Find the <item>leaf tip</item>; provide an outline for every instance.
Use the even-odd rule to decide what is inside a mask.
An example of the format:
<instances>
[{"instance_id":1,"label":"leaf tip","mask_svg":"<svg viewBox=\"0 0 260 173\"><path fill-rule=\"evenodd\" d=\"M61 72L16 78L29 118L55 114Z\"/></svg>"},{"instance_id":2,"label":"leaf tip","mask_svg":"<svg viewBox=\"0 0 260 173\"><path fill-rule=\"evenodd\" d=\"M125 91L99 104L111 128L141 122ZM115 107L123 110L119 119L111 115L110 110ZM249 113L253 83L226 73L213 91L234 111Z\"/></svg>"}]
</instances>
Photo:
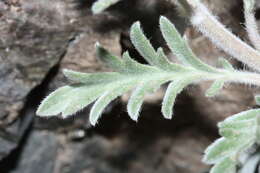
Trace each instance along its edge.
<instances>
[{"instance_id":1,"label":"leaf tip","mask_svg":"<svg viewBox=\"0 0 260 173\"><path fill-rule=\"evenodd\" d=\"M170 21L169 20L168 18L164 16L160 16L159 22L161 26L162 25L165 23Z\"/></svg>"},{"instance_id":2,"label":"leaf tip","mask_svg":"<svg viewBox=\"0 0 260 173\"><path fill-rule=\"evenodd\" d=\"M70 74L74 71L67 69L63 69L62 72L66 78L67 77L70 75L68 74Z\"/></svg>"},{"instance_id":3,"label":"leaf tip","mask_svg":"<svg viewBox=\"0 0 260 173\"><path fill-rule=\"evenodd\" d=\"M140 25L140 21L137 21L133 23L131 27L133 29L140 28L141 24Z\"/></svg>"},{"instance_id":4,"label":"leaf tip","mask_svg":"<svg viewBox=\"0 0 260 173\"><path fill-rule=\"evenodd\" d=\"M125 57L130 57L129 52L127 51L125 51L122 56L124 60Z\"/></svg>"},{"instance_id":5,"label":"leaf tip","mask_svg":"<svg viewBox=\"0 0 260 173\"><path fill-rule=\"evenodd\" d=\"M98 42L95 43L95 48L97 48L101 47L100 43Z\"/></svg>"},{"instance_id":6,"label":"leaf tip","mask_svg":"<svg viewBox=\"0 0 260 173\"><path fill-rule=\"evenodd\" d=\"M136 122L138 122L138 115L129 115L132 120Z\"/></svg>"},{"instance_id":7,"label":"leaf tip","mask_svg":"<svg viewBox=\"0 0 260 173\"><path fill-rule=\"evenodd\" d=\"M97 122L98 124L98 119L97 118L93 118L91 115L89 118L89 121L92 126L96 126Z\"/></svg>"},{"instance_id":8,"label":"leaf tip","mask_svg":"<svg viewBox=\"0 0 260 173\"><path fill-rule=\"evenodd\" d=\"M160 20L159 18L160 21L166 20L168 19L164 16L160 16Z\"/></svg>"},{"instance_id":9,"label":"leaf tip","mask_svg":"<svg viewBox=\"0 0 260 173\"><path fill-rule=\"evenodd\" d=\"M171 107L171 109L164 108L163 110L162 108L162 113L165 119L171 120L173 116L173 112Z\"/></svg>"},{"instance_id":10,"label":"leaf tip","mask_svg":"<svg viewBox=\"0 0 260 173\"><path fill-rule=\"evenodd\" d=\"M36 115L41 117L45 115L44 114L42 110L41 105L40 105L37 110L36 113Z\"/></svg>"},{"instance_id":11,"label":"leaf tip","mask_svg":"<svg viewBox=\"0 0 260 173\"><path fill-rule=\"evenodd\" d=\"M135 43L136 35L138 35L139 31L141 30L141 26L140 21L135 21L137 22L133 23L130 29L130 38L133 43Z\"/></svg>"},{"instance_id":12,"label":"leaf tip","mask_svg":"<svg viewBox=\"0 0 260 173\"><path fill-rule=\"evenodd\" d=\"M258 106L260 105L260 95L256 95L255 97L255 101Z\"/></svg>"},{"instance_id":13,"label":"leaf tip","mask_svg":"<svg viewBox=\"0 0 260 173\"><path fill-rule=\"evenodd\" d=\"M36 115L40 117L47 117L54 116L54 114L52 114L49 112L45 110L44 106L44 102L42 102L39 106L36 112Z\"/></svg>"},{"instance_id":14,"label":"leaf tip","mask_svg":"<svg viewBox=\"0 0 260 173\"><path fill-rule=\"evenodd\" d=\"M128 114L131 119L136 122L138 121L139 113L140 112L135 112L132 110L133 109L129 107L129 105L128 103L127 110Z\"/></svg>"}]
</instances>

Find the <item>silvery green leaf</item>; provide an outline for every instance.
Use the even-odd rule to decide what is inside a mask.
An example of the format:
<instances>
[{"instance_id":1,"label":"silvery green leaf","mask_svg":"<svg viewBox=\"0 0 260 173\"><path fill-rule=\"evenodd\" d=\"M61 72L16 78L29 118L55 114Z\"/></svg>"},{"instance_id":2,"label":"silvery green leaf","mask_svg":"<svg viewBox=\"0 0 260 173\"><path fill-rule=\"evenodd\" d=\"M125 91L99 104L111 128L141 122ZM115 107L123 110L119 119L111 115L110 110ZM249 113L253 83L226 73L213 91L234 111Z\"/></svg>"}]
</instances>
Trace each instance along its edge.
<instances>
[{"instance_id":1,"label":"silvery green leaf","mask_svg":"<svg viewBox=\"0 0 260 173\"><path fill-rule=\"evenodd\" d=\"M256 126L255 130L256 136L256 143L259 144L260 144L260 115L259 113L256 117Z\"/></svg>"},{"instance_id":2,"label":"silvery green leaf","mask_svg":"<svg viewBox=\"0 0 260 173\"><path fill-rule=\"evenodd\" d=\"M203 159L205 163L213 164L217 163L223 159L227 157L229 157L237 153L242 150L248 149L254 142L254 136L241 136L243 137L227 139L223 137L217 140L206 149L204 158Z\"/></svg>"},{"instance_id":3,"label":"silvery green leaf","mask_svg":"<svg viewBox=\"0 0 260 173\"><path fill-rule=\"evenodd\" d=\"M151 66L146 65L138 63L138 62L131 58L128 52L125 52L123 55L123 60L125 68L123 72L123 73L128 74L141 74L146 73L159 72L159 70L158 69Z\"/></svg>"},{"instance_id":4,"label":"silvery green leaf","mask_svg":"<svg viewBox=\"0 0 260 173\"><path fill-rule=\"evenodd\" d=\"M252 12L255 7L255 0L243 0L244 4L245 11Z\"/></svg>"},{"instance_id":5,"label":"silvery green leaf","mask_svg":"<svg viewBox=\"0 0 260 173\"><path fill-rule=\"evenodd\" d=\"M136 88L132 94L128 102L127 107L127 111L132 120L137 121L138 119L142 104L143 104L144 98L146 94L154 92L155 89L159 88L162 84L166 82L165 80L160 80L162 81L156 81L148 82L143 83Z\"/></svg>"},{"instance_id":6,"label":"silvery green leaf","mask_svg":"<svg viewBox=\"0 0 260 173\"><path fill-rule=\"evenodd\" d=\"M242 120L232 121L225 121L218 123L218 125L219 129L226 128L236 129L241 128L246 128L252 126L256 126L256 122L255 118L251 119Z\"/></svg>"},{"instance_id":7,"label":"silvery green leaf","mask_svg":"<svg viewBox=\"0 0 260 173\"><path fill-rule=\"evenodd\" d=\"M159 68L164 69L162 70L173 71L185 71L188 70L184 67L178 64L171 63L168 59L166 55L164 53L162 48L158 48L157 52L158 58L158 64Z\"/></svg>"},{"instance_id":8,"label":"silvery green leaf","mask_svg":"<svg viewBox=\"0 0 260 173\"><path fill-rule=\"evenodd\" d=\"M236 163L237 165L236 160L235 162L232 158L228 157L226 158L225 158L221 161L214 165L210 172L211 173L236 173Z\"/></svg>"},{"instance_id":9,"label":"silvery green leaf","mask_svg":"<svg viewBox=\"0 0 260 173\"><path fill-rule=\"evenodd\" d=\"M255 101L257 105L260 105L260 95L256 95L255 97Z\"/></svg>"},{"instance_id":10,"label":"silvery green leaf","mask_svg":"<svg viewBox=\"0 0 260 173\"><path fill-rule=\"evenodd\" d=\"M219 93L221 89L223 89L225 81L221 80L216 80L206 92L206 94L204 94L208 97L212 97L218 94Z\"/></svg>"},{"instance_id":11,"label":"silvery green leaf","mask_svg":"<svg viewBox=\"0 0 260 173\"><path fill-rule=\"evenodd\" d=\"M102 86L98 85L92 85L88 86L84 85L70 85L72 86L67 86L59 88L59 89L52 93L46 98L44 100L39 107L37 111L37 115L42 116L52 116L57 115L61 113L64 118L75 113L79 110L80 110L92 102L99 97L102 92L104 88Z\"/></svg>"},{"instance_id":12,"label":"silvery green leaf","mask_svg":"<svg viewBox=\"0 0 260 173\"><path fill-rule=\"evenodd\" d=\"M227 75L233 76L240 75L242 72L218 70L204 63L197 58L190 49L185 41L180 35L175 28L166 18L162 17L160 20L161 29L167 43L172 51L177 54L178 59L185 65L180 65L169 61L160 47L156 52L142 31L139 23L135 23L132 27L131 32L131 38L136 48L139 52L151 65L141 64L131 58L128 52L123 53L123 58L119 58L111 54L105 49L98 44L96 45L97 55L101 61L117 72L87 73L82 73L69 70L64 70L64 74L75 84L63 87L50 94L42 103L36 113L41 116L49 116L56 115L61 113L64 118L82 109L91 103L96 101L91 110L90 117L91 124L95 125L100 117L103 110L112 100L130 90L137 88L129 101L128 109L129 113L133 119L137 119L143 100L145 94L158 87L165 82L174 81L168 88L163 101L162 112L165 118L172 118L172 108L177 95L188 85L192 83L207 80L220 80ZM229 119L223 123L232 123L236 121L251 119L255 118L255 113L248 113L242 116L239 115L232 119ZM209 95L216 92L216 88L220 89L221 84L215 85Z\"/></svg>"},{"instance_id":13,"label":"silvery green leaf","mask_svg":"<svg viewBox=\"0 0 260 173\"><path fill-rule=\"evenodd\" d=\"M217 164L212 168L211 172L218 173L217 171L221 172L223 168L227 169L226 167L232 165L228 161L225 167L225 165L223 159L230 157L233 158L239 157L242 152L246 152L250 147L257 142L258 130L258 122L257 118L260 112L260 109L253 109L251 110L245 111L232 116L228 118L222 122L218 124L220 135L224 137L219 139L209 146L205 152L204 161L211 164Z\"/></svg>"},{"instance_id":14,"label":"silvery green leaf","mask_svg":"<svg viewBox=\"0 0 260 173\"><path fill-rule=\"evenodd\" d=\"M223 68L227 70L234 71L235 70L233 66L231 65L233 64L229 64L231 63L227 60L223 58L219 58L219 62L222 66Z\"/></svg>"},{"instance_id":15,"label":"silvery green leaf","mask_svg":"<svg viewBox=\"0 0 260 173\"><path fill-rule=\"evenodd\" d=\"M68 95L68 92L71 92L72 88L73 87L65 86L58 89L54 92L52 93L44 99L38 108L36 113L40 116L54 116L58 114L63 111L66 107L68 101L65 98L66 95Z\"/></svg>"},{"instance_id":16,"label":"silvery green leaf","mask_svg":"<svg viewBox=\"0 0 260 173\"><path fill-rule=\"evenodd\" d=\"M239 121L248 120L255 120L256 118L256 114L257 116L260 112L260 109L252 109L250 110L241 112L230 117L226 119L222 122L217 125L221 128L222 128L222 127L227 125L230 124L235 123Z\"/></svg>"},{"instance_id":17,"label":"silvery green leaf","mask_svg":"<svg viewBox=\"0 0 260 173\"><path fill-rule=\"evenodd\" d=\"M181 62L185 65L189 65L197 69L210 72L216 72L216 69L204 63L196 57L190 48L187 44L183 39L173 24L165 17L160 17L160 28L163 36L167 43L167 44L171 50Z\"/></svg>"},{"instance_id":18,"label":"silvery green leaf","mask_svg":"<svg viewBox=\"0 0 260 173\"><path fill-rule=\"evenodd\" d=\"M113 5L121 0L98 0L98 1L94 3L92 7L92 11L94 14L98 14L102 12L106 9L112 5Z\"/></svg>"},{"instance_id":19,"label":"silvery green leaf","mask_svg":"<svg viewBox=\"0 0 260 173\"><path fill-rule=\"evenodd\" d=\"M83 73L65 69L63 72L66 77L73 82L80 83L88 84L89 85L91 84L106 83L112 82L117 80L121 80L124 76L119 74L120 73L113 72L95 73Z\"/></svg>"},{"instance_id":20,"label":"silvery green leaf","mask_svg":"<svg viewBox=\"0 0 260 173\"><path fill-rule=\"evenodd\" d=\"M241 170L240 168L239 173L256 173L260 171L258 170L260 158L259 152L255 152L257 153L250 155L250 158L243 164Z\"/></svg>"},{"instance_id":21,"label":"silvery green leaf","mask_svg":"<svg viewBox=\"0 0 260 173\"><path fill-rule=\"evenodd\" d=\"M109 67L116 71L121 72L125 70L124 64L122 59L119 58L115 56L110 53L98 43L96 43L96 51L97 57Z\"/></svg>"},{"instance_id":22,"label":"silvery green leaf","mask_svg":"<svg viewBox=\"0 0 260 173\"><path fill-rule=\"evenodd\" d=\"M227 138L233 138L247 135L251 136L255 136L256 134L256 126L257 124L255 119L250 119L252 120L243 120L237 121L230 123L220 123L218 124L219 130L220 135Z\"/></svg>"},{"instance_id":23,"label":"silvery green leaf","mask_svg":"<svg viewBox=\"0 0 260 173\"><path fill-rule=\"evenodd\" d=\"M224 129L220 129L219 132L220 135L226 138L236 138L241 136L242 135L254 135L255 133L255 128L249 128L239 129L223 128Z\"/></svg>"},{"instance_id":24,"label":"silvery green leaf","mask_svg":"<svg viewBox=\"0 0 260 173\"><path fill-rule=\"evenodd\" d=\"M152 46L150 42L146 37L143 32L140 26L140 22L137 22L133 24L131 28L130 35L131 40L135 47L138 51L148 63L155 66L159 66L160 68L160 64L158 61L158 56L156 52Z\"/></svg>"},{"instance_id":25,"label":"silvery green leaf","mask_svg":"<svg viewBox=\"0 0 260 173\"><path fill-rule=\"evenodd\" d=\"M232 138L241 136L250 135L252 136L255 135L256 131L256 121L254 120L243 120L245 121L240 121L229 124L224 126L224 127L222 126L219 130L220 135L227 138Z\"/></svg>"},{"instance_id":26,"label":"silvery green leaf","mask_svg":"<svg viewBox=\"0 0 260 173\"><path fill-rule=\"evenodd\" d=\"M129 84L126 84L122 83L122 85L118 85L118 86L112 89L110 89L103 94L95 103L91 109L89 117L90 122L92 125L96 125L97 122L101 115L103 111L110 102L128 91L133 88L135 83L134 82Z\"/></svg>"},{"instance_id":27,"label":"silvery green leaf","mask_svg":"<svg viewBox=\"0 0 260 173\"><path fill-rule=\"evenodd\" d=\"M189 77L187 77L183 76L183 78L175 80L169 84L169 85L166 91L162 104L162 110L163 116L167 119L171 119L173 114L173 106L175 102L175 100L178 94L188 85L194 81Z\"/></svg>"}]
</instances>

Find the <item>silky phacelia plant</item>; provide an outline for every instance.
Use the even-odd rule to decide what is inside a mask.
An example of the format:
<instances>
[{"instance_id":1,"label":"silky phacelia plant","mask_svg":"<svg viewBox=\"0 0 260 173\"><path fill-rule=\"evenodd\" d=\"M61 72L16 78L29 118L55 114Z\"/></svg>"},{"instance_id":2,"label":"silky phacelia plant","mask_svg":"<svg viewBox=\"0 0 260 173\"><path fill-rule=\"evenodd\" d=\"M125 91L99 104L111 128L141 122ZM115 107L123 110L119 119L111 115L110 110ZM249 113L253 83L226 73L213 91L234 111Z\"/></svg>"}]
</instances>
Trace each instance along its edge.
<instances>
[{"instance_id":1,"label":"silky phacelia plant","mask_svg":"<svg viewBox=\"0 0 260 173\"><path fill-rule=\"evenodd\" d=\"M169 61L162 48L155 50L143 32L139 22L134 23L131 28L130 35L131 40L136 49L148 63L148 65L138 63L130 57L129 53L125 52L120 58L110 54L107 50L97 43L96 48L98 58L116 72L88 73L83 73L65 69L64 74L68 79L74 82L73 84L59 88L44 99L37 111L37 115L45 117L60 115L64 118L74 114L91 103L95 102L90 111L89 118L91 124L96 125L105 107L113 100L127 92L133 91L127 105L127 111L131 119L137 121L140 114L140 110L144 100L144 96L149 93L154 92L163 84L169 83L165 96L162 102L162 107L161 111L164 118L171 119L173 116L173 105L178 94L188 85L208 80L213 81L212 86L207 90L205 96L210 97L215 96L223 87L227 83L238 83L257 86L260 86L260 38L254 13L255 4L255 0L244 0L245 23L249 38L254 47L247 44L233 34L220 23L199 0L179 0L175 2L184 14L190 17L191 24L207 37L218 47L223 50L234 58L242 62L255 72L245 71L240 71L234 68L227 60L220 58L221 68L217 68L209 65L203 62L193 53L185 39L179 34L174 25L165 17L160 17L160 29L165 40L169 48L181 64L174 63ZM251 109L232 116L223 121L218 124L219 132L222 137L217 140L206 149L203 162L214 165L210 172L213 173L235 173L238 171L245 173L244 169L240 170L240 165L244 163L242 157L247 153L249 149L260 144L260 109ZM105 9L106 5L99 7L100 3L106 2L113 3L117 1L105 1L101 0L96 3L93 8L100 9ZM260 105L260 97L256 95L256 102Z\"/></svg>"}]
</instances>

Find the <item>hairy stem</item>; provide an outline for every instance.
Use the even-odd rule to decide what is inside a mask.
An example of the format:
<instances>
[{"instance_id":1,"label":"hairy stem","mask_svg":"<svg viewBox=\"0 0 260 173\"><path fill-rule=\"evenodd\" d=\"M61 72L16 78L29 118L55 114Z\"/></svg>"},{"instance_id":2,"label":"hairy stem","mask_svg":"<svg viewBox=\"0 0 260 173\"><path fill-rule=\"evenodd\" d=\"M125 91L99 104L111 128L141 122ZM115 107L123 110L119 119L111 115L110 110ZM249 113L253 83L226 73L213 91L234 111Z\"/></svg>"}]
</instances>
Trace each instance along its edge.
<instances>
[{"instance_id":1,"label":"hairy stem","mask_svg":"<svg viewBox=\"0 0 260 173\"><path fill-rule=\"evenodd\" d=\"M242 62L252 68L256 70L260 71L260 53L242 41L228 30L210 13L206 7L197 0L187 0L191 7L193 12L191 19L192 24L201 32L206 36L217 46L222 49L226 52L231 55L238 60Z\"/></svg>"},{"instance_id":2,"label":"hairy stem","mask_svg":"<svg viewBox=\"0 0 260 173\"><path fill-rule=\"evenodd\" d=\"M228 74L228 72L223 78L223 79L229 81L229 82L238 83L244 84L258 86L259 88L260 84L260 75L258 73L248 72L238 71L234 71L236 72L232 72Z\"/></svg>"},{"instance_id":3,"label":"hairy stem","mask_svg":"<svg viewBox=\"0 0 260 173\"><path fill-rule=\"evenodd\" d=\"M257 50L260 50L260 37L258 28L254 12L255 1L253 0L244 0L245 20L246 27L248 34L250 40L254 46Z\"/></svg>"}]
</instances>

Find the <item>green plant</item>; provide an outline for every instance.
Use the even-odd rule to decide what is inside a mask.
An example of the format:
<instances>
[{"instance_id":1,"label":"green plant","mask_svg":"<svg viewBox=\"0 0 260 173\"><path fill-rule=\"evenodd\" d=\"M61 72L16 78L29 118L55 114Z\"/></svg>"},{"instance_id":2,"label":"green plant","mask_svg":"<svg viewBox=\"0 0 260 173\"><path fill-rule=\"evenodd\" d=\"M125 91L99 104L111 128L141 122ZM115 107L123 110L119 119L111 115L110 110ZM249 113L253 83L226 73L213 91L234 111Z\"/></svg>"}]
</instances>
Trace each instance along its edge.
<instances>
[{"instance_id":1,"label":"green plant","mask_svg":"<svg viewBox=\"0 0 260 173\"><path fill-rule=\"evenodd\" d=\"M115 4L121 0L99 0L95 2L92 7L92 11L94 14L98 14L102 12L111 6Z\"/></svg>"},{"instance_id":2,"label":"green plant","mask_svg":"<svg viewBox=\"0 0 260 173\"><path fill-rule=\"evenodd\" d=\"M199 0L178 0L178 5L184 10L185 14L190 16L191 23L221 49L255 70L257 72L241 71L234 69L230 63L224 59L220 59L223 68L212 67L206 64L196 57L186 42L178 32L173 24L165 17L160 17L160 28L163 36L172 52L174 53L181 64L173 63L169 61L161 48L155 50L143 33L139 21L132 25L130 35L132 42L137 50L150 65L140 64L132 59L127 51L121 58L112 55L106 50L98 44L96 45L97 55L99 59L117 72L91 73L82 73L69 70L64 70L64 75L75 84L70 85L59 88L51 94L42 102L37 111L38 116L48 117L60 114L65 118L75 113L95 101L95 103L91 109L89 117L91 125L95 125L100 117L105 107L114 99L131 90L134 90L127 104L127 111L132 120L137 121L144 97L148 93L156 91L162 84L170 82L162 103L162 113L165 118L170 119L173 114L172 109L176 97L187 85L207 80L212 80L213 84L206 92L206 96L211 97L216 95L223 87L225 83L239 83L260 86L260 54L259 50L260 46L260 40L254 15L254 0L244 0L245 10L246 25L249 37L255 48L255 49L243 42L235 36L220 23L216 19ZM218 124L219 130L222 137L209 146L205 152L204 161L210 164L214 164L211 173L235 173L238 167L242 162L240 158L251 146L260 144L260 109L252 109L232 116L224 121ZM260 97L256 96L256 102L260 105Z\"/></svg>"}]
</instances>

